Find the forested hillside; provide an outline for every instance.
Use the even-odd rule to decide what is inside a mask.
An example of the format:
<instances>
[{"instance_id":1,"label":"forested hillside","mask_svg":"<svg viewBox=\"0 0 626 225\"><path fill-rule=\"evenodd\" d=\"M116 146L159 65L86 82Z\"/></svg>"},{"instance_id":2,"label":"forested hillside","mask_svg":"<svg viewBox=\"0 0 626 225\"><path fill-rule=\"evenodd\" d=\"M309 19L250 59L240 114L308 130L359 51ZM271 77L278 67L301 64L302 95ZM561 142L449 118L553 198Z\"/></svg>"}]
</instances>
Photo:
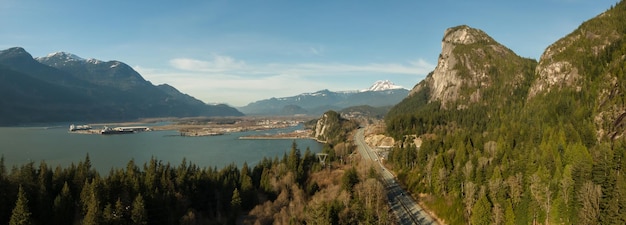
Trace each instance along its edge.
<instances>
[{"instance_id":1,"label":"forested hillside","mask_svg":"<svg viewBox=\"0 0 626 225\"><path fill-rule=\"evenodd\" d=\"M622 1L602 14L584 23L575 31L547 48L539 62L519 57L483 35L484 33L464 26L448 29L438 66L425 80L416 86L409 97L392 109L386 118L388 134L405 143L393 149L389 157L389 162L402 180L413 193L426 193L423 201L450 224L530 224L535 222L545 224L626 224L626 160L626 139L623 135L626 110L624 76L626 69L626 3ZM418 147L411 143L414 138L421 138L422 144Z\"/></svg>"}]
</instances>

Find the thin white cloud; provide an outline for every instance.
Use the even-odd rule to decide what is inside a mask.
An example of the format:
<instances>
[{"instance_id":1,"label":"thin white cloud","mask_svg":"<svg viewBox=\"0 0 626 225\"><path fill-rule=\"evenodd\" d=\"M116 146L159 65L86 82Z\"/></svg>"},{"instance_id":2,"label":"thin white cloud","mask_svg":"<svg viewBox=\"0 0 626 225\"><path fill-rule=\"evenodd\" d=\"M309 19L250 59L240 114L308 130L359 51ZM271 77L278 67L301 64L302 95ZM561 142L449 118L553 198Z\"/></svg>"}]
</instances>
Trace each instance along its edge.
<instances>
[{"instance_id":1,"label":"thin white cloud","mask_svg":"<svg viewBox=\"0 0 626 225\"><path fill-rule=\"evenodd\" d=\"M324 48L318 47L310 47L309 49L311 54L318 56L323 56L324 54Z\"/></svg>"},{"instance_id":2,"label":"thin white cloud","mask_svg":"<svg viewBox=\"0 0 626 225\"><path fill-rule=\"evenodd\" d=\"M248 65L243 61L235 59L229 56L214 55L212 60L202 60L187 58L176 58L169 61L170 65L175 69L193 72L214 73L225 73L245 75L248 74L285 74L314 75L318 76L323 75L352 74L357 75L360 73L374 73L419 75L429 73L435 66L421 59L402 64L400 63L373 63L358 65L360 64L322 63L304 63L288 64L280 63L260 65Z\"/></svg>"},{"instance_id":3,"label":"thin white cloud","mask_svg":"<svg viewBox=\"0 0 626 225\"><path fill-rule=\"evenodd\" d=\"M236 70L241 69L245 67L245 63L241 61L238 61L231 57L227 56L217 55L213 55L213 59L208 61L199 60L195 59L187 58L179 58L171 59L169 63L173 67L177 69L189 71L204 72L219 72Z\"/></svg>"},{"instance_id":4,"label":"thin white cloud","mask_svg":"<svg viewBox=\"0 0 626 225\"><path fill-rule=\"evenodd\" d=\"M275 71L275 70L291 73L295 73L303 75L314 75L319 76L328 75L332 76L340 74L343 75L359 75L363 73L394 74L417 75L421 75L426 74L434 68L434 65L428 63L421 59L416 61L412 61L404 64L396 63L372 63L359 65L357 64L345 64L331 63L327 64L317 63L287 64L271 64L266 67Z\"/></svg>"},{"instance_id":5,"label":"thin white cloud","mask_svg":"<svg viewBox=\"0 0 626 225\"><path fill-rule=\"evenodd\" d=\"M420 59L403 63L379 63L357 64L333 63L303 63L287 64L283 63L265 64L250 64L229 56L213 55L210 60L203 60L188 58L176 58L169 61L170 68L159 69L137 66L133 67L147 79L158 84L167 83L188 94L207 102L224 102L238 106L241 106L254 101L272 97L281 97L316 91L323 89L338 90L354 90L366 87L376 80L391 76L412 77L423 76L433 69L434 65Z\"/></svg>"}]
</instances>

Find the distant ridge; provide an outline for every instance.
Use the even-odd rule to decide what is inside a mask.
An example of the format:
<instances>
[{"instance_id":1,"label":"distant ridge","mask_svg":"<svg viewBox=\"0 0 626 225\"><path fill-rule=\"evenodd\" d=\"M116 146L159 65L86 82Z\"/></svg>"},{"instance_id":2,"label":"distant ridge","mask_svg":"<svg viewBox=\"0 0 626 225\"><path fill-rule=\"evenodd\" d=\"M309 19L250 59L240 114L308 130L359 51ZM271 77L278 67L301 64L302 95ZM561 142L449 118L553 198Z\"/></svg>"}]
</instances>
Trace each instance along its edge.
<instances>
[{"instance_id":1,"label":"distant ridge","mask_svg":"<svg viewBox=\"0 0 626 225\"><path fill-rule=\"evenodd\" d=\"M390 106L396 104L408 95L409 91L400 86L394 84L391 81L385 80L383 81L377 81L373 84L369 88L355 91L331 91L326 89L310 93L305 93L294 96L275 98L260 100L239 108L240 111L248 115L289 115L293 112L298 112L298 114L305 114L318 116L329 110L340 110L351 106L368 105L373 107Z\"/></svg>"},{"instance_id":2,"label":"distant ridge","mask_svg":"<svg viewBox=\"0 0 626 225\"><path fill-rule=\"evenodd\" d=\"M27 51L20 47L15 47L0 51L0 125L12 125L30 123L62 122L77 121L109 121L132 120L140 118L153 117L216 116L239 116L243 114L235 109L225 105L208 105L167 85L155 86L126 64L118 61L103 61L95 59L85 59L73 54L64 52L56 52L43 57L34 58Z\"/></svg>"}]
</instances>

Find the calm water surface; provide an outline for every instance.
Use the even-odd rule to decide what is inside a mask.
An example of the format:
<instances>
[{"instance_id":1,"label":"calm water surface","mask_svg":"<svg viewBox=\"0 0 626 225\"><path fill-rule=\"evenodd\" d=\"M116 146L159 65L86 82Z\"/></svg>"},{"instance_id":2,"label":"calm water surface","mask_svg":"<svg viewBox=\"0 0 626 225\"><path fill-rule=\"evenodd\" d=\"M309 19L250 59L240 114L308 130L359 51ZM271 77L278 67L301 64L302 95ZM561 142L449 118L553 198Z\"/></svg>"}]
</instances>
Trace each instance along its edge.
<instances>
[{"instance_id":1,"label":"calm water surface","mask_svg":"<svg viewBox=\"0 0 626 225\"><path fill-rule=\"evenodd\" d=\"M282 157L285 152L289 152L293 140L238 140L239 137L249 135L282 132L288 132L302 128L301 126L267 131L254 131L233 133L219 136L197 137L181 137L177 131L157 131L115 135L96 135L68 133L68 126L58 126L54 127L0 127L0 155L4 156L7 169L15 165L21 165L32 161L37 165L43 160L54 169L57 165L66 166L83 160L88 153L93 167L101 173L107 173L112 168L124 168L130 159L134 159L136 164L140 166L154 156L159 160L177 165L184 159L201 167L214 167L221 168L229 164L234 163L240 167L245 161L251 166L255 165L264 157ZM314 153L321 151L322 145L313 140L299 138L296 142L303 155L307 146Z\"/></svg>"}]
</instances>

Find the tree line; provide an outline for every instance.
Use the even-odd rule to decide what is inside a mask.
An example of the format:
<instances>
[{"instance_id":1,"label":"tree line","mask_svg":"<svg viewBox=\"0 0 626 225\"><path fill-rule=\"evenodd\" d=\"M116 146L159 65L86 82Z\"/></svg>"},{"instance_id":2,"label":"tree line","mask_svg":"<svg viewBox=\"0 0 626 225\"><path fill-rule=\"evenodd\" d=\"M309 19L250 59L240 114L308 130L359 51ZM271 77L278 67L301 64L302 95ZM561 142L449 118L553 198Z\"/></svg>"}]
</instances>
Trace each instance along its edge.
<instances>
[{"instance_id":1,"label":"tree line","mask_svg":"<svg viewBox=\"0 0 626 225\"><path fill-rule=\"evenodd\" d=\"M290 150L281 157L265 158L252 168L246 163L240 168L233 164L220 169L213 167L201 167L185 160L175 166L154 157L140 166L133 160L129 161L125 168L115 168L105 175L101 175L92 167L89 154L82 161L65 167L58 166L53 169L44 160L38 164L31 162L7 170L4 163L4 157L0 157L0 224L207 224L235 224L239 218L250 223L267 224L283 221L295 224L374 224L381 220L391 223L384 195L382 183L376 178L370 166L360 165L357 160L348 160L355 147L347 137L351 125L332 132L342 132L343 139L334 139L324 145L323 152L332 156L327 159L330 166L322 167L314 153L308 148L302 152L294 141Z\"/></svg>"},{"instance_id":2,"label":"tree line","mask_svg":"<svg viewBox=\"0 0 626 225\"><path fill-rule=\"evenodd\" d=\"M256 188L252 183L252 170L245 165L240 169L233 164L219 170L215 168L201 168L184 160L176 167L154 158L140 166L136 165L134 160L130 160L125 168L112 169L107 176L102 176L92 168L90 159L88 154L83 161L65 168L59 166L52 170L43 160L38 166L32 162L13 168L9 171L5 170L3 157L0 166L0 220L14 224L72 224L78 221L83 224L203 224L210 220L220 225L236 219L239 207L250 208L254 201L254 196L250 194Z\"/></svg>"}]
</instances>

